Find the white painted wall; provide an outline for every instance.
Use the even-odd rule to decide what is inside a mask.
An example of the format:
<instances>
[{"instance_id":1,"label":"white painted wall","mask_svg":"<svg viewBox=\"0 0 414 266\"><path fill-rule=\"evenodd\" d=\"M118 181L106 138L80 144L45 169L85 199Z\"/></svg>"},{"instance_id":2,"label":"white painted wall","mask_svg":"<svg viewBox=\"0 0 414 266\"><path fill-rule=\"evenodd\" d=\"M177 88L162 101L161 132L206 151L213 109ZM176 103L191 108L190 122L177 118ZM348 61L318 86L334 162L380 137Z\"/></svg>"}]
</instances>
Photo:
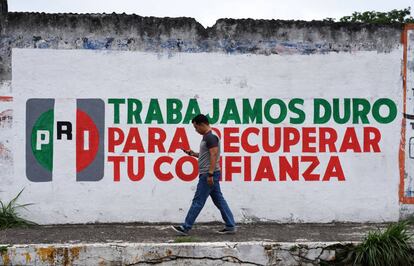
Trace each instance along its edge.
<instances>
[{"instance_id":1,"label":"white painted wall","mask_svg":"<svg viewBox=\"0 0 414 266\"><path fill-rule=\"evenodd\" d=\"M129 222L134 221L161 222L182 222L189 207L196 187L196 181L184 182L176 178L169 182L160 182L154 177L150 167L142 181L134 183L122 173L121 182L114 183L112 179L112 164L105 164L105 178L99 182L76 182L74 172L74 144L66 143L56 147L54 181L46 183L32 183L25 176L25 105L28 98L58 98L57 115L70 117L76 98L139 98L146 102L151 98L158 98L161 102L167 98L187 99L197 97L203 112L211 110L211 98L258 98L305 99L304 109L307 114L307 118L312 118L312 98L366 98L373 102L379 98L389 98L397 102L399 115L392 123L383 125L374 121L369 125L379 128L381 132L381 153L343 153L339 155L347 181L306 182L302 179L297 182L243 182L242 177L235 175L232 182L221 182L223 192L238 222L261 221L293 222L368 221L372 222L397 220L399 216L398 190L399 180L398 152L400 139L402 102L402 87L401 70L402 50L395 50L389 53L366 52L311 55L264 56L260 55L229 55L214 53L181 53L170 56L154 53L64 50L13 49L14 162L14 174L0 180L1 198L10 199L25 187L21 202L35 203L25 216L39 223ZM221 220L220 214L209 199L197 221L212 221ZM185 125L192 147L196 151L201 137L193 130L192 125ZM111 126L113 113L107 104L106 113L106 127ZM341 136L347 126L330 123L324 126L336 127ZM323 166L327 164L327 154L318 154ZM290 125L296 127L313 126L311 119L307 119L304 125ZM159 155L148 155L149 166ZM176 125L161 125L168 131L172 131ZM287 156L300 155L299 147ZM184 154L179 153L169 155L177 159ZM257 160L253 160L253 168L257 167ZM357 130L361 129L363 125L356 125ZM289 126L287 122L279 126Z\"/></svg>"}]
</instances>

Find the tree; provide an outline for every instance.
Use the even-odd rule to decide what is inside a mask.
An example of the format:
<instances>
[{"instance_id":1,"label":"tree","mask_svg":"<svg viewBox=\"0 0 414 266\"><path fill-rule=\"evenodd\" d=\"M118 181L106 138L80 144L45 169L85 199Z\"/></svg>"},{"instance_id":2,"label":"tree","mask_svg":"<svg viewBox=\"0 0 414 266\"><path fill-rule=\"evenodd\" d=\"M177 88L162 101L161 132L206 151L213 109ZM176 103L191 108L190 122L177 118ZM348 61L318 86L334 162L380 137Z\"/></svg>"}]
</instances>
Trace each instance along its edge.
<instances>
[{"instance_id":1,"label":"tree","mask_svg":"<svg viewBox=\"0 0 414 266\"><path fill-rule=\"evenodd\" d=\"M400 10L395 9L388 12L379 12L373 11L359 12L355 12L350 16L345 16L339 19L340 22L350 22L373 23L383 24L398 23L414 23L414 19L411 15L411 11L410 7Z\"/></svg>"}]
</instances>

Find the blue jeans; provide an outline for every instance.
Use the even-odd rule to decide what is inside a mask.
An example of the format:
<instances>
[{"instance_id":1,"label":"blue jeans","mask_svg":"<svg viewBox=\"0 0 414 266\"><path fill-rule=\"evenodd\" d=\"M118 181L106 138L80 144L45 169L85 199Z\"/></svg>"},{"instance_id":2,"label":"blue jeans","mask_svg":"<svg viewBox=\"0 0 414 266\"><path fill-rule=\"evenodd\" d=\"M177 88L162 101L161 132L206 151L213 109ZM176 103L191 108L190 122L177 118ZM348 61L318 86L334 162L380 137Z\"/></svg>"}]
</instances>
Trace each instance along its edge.
<instances>
[{"instance_id":1,"label":"blue jeans","mask_svg":"<svg viewBox=\"0 0 414 266\"><path fill-rule=\"evenodd\" d=\"M208 174L199 174L199 180L195 194L190 208L185 219L185 223L182 225L186 231L191 229L197 217L204 206L209 195L212 199L215 205L220 211L223 219L225 223L227 229L231 230L235 230L235 224L234 220L233 215L226 201L223 196L221 191L219 182L220 176L220 171L216 171L213 176L214 184L213 186L209 186L207 182Z\"/></svg>"}]
</instances>

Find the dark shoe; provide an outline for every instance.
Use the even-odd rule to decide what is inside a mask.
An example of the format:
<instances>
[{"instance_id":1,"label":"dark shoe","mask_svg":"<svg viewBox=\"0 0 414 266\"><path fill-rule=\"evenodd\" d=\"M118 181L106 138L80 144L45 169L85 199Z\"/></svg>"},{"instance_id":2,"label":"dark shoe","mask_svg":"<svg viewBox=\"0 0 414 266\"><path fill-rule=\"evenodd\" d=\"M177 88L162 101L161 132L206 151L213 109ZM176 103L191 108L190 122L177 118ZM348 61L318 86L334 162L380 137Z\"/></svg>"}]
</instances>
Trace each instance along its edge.
<instances>
[{"instance_id":1,"label":"dark shoe","mask_svg":"<svg viewBox=\"0 0 414 266\"><path fill-rule=\"evenodd\" d=\"M224 229L217 231L217 233L222 234L234 234L236 233L236 229L235 228L231 229L225 228Z\"/></svg>"},{"instance_id":2,"label":"dark shoe","mask_svg":"<svg viewBox=\"0 0 414 266\"><path fill-rule=\"evenodd\" d=\"M183 226L171 226L172 229L180 235L182 236L186 236L188 235L188 231L183 228Z\"/></svg>"}]
</instances>

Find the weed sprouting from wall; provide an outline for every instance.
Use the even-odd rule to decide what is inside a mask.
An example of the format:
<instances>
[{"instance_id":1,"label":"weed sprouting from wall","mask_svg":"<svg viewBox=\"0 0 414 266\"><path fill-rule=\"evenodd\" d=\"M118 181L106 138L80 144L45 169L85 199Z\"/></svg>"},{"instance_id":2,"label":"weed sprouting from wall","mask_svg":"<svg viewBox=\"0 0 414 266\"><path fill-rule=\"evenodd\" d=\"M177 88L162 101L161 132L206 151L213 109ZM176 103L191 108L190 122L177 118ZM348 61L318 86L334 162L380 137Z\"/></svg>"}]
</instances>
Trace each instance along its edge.
<instances>
[{"instance_id":1,"label":"weed sprouting from wall","mask_svg":"<svg viewBox=\"0 0 414 266\"><path fill-rule=\"evenodd\" d=\"M19 209L24 209L28 206L32 205L31 203L25 204L18 204L17 202L23 191L23 189L18 193L19 194L7 203L4 202L0 200L0 230L13 227L26 227L34 225L36 225L37 224L33 222L25 219L21 217L20 216L18 212Z\"/></svg>"},{"instance_id":2,"label":"weed sprouting from wall","mask_svg":"<svg viewBox=\"0 0 414 266\"><path fill-rule=\"evenodd\" d=\"M386 265L390 266L397 265L413 265L414 259L410 246L409 241L412 235L408 233L408 222L406 221L401 222L389 225L385 231L377 230L369 233L361 244L358 245L355 249L355 264L360 265L379 266Z\"/></svg>"}]
</instances>

